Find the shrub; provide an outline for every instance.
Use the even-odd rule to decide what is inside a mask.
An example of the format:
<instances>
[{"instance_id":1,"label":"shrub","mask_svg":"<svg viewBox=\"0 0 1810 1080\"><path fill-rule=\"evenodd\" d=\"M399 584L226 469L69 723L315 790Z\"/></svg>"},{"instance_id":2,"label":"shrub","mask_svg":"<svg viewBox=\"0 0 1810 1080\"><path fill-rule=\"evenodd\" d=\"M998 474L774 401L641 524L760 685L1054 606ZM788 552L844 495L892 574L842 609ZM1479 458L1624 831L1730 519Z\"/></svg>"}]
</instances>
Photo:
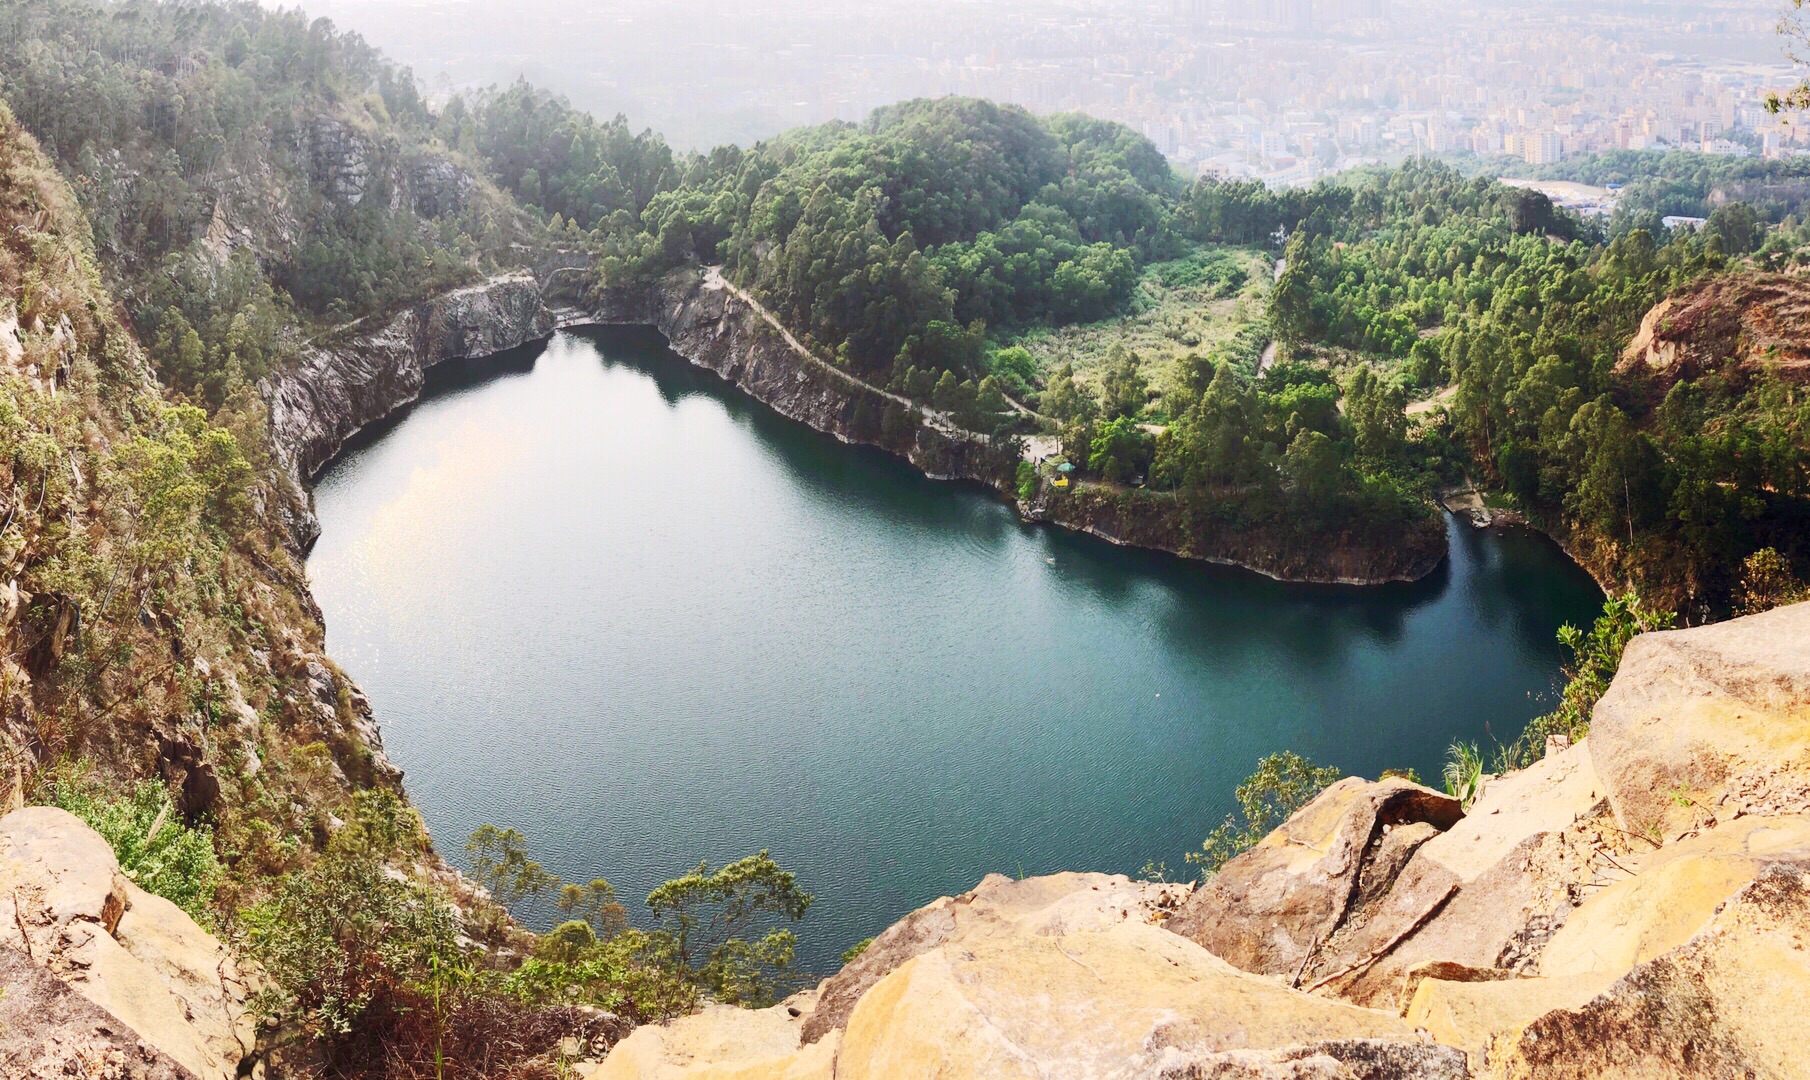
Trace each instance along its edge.
<instances>
[{"instance_id":1,"label":"shrub","mask_svg":"<svg viewBox=\"0 0 1810 1080\"><path fill-rule=\"evenodd\" d=\"M1266 835L1343 775L1338 768L1316 766L1312 761L1288 750L1261 758L1257 770L1235 789L1240 812L1229 816L1204 840L1200 851L1188 853L1187 861L1201 867L1203 877L1209 877L1228 861L1252 847Z\"/></svg>"},{"instance_id":2,"label":"shrub","mask_svg":"<svg viewBox=\"0 0 1810 1080\"><path fill-rule=\"evenodd\" d=\"M214 849L212 831L205 826L191 827L183 823L165 786L155 781L141 781L124 797L111 798L96 787L77 781L64 780L54 785L54 804L82 819L108 842L114 851L126 876L146 891L169 900L200 922L212 922L210 907L224 872Z\"/></svg>"},{"instance_id":3,"label":"shrub","mask_svg":"<svg viewBox=\"0 0 1810 1080\"><path fill-rule=\"evenodd\" d=\"M1468 811L1481 786L1483 769L1482 755L1475 743L1455 742L1449 748L1443 772L1443 776L1446 792L1461 802L1462 807Z\"/></svg>"}]
</instances>

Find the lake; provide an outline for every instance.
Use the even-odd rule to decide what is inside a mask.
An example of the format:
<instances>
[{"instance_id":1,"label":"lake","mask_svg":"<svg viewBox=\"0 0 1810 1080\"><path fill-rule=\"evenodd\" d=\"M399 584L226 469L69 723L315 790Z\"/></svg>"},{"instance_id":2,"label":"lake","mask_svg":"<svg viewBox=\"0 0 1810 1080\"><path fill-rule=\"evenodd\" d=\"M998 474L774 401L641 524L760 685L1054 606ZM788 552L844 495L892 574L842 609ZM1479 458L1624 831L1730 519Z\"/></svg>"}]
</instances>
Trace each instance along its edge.
<instances>
[{"instance_id":1,"label":"lake","mask_svg":"<svg viewBox=\"0 0 1810 1080\"><path fill-rule=\"evenodd\" d=\"M1435 781L1452 740L1508 741L1554 697L1562 655L1554 631L1595 617L1602 599L1593 581L1541 536L1449 525L1453 554L1427 581L1374 588L1295 586L1028 524L984 488L931 481L881 452L847 446L779 417L670 353L651 329L565 331L546 344L445 373L406 418L364 438L322 477L315 496L323 533L308 565L333 655L370 696L390 754L443 851L462 864L464 837L482 822L521 828L541 862L568 880L610 879L635 918L649 889L707 859L715 865L767 847L818 899L798 929L803 966L830 971L842 950L932 898L969 889L986 873L1035 874L1067 869L1134 873L1152 859L1186 875L1182 859L1234 807L1233 789L1263 755L1286 748L1364 776L1406 766ZM523 913L544 926L551 909Z\"/></svg>"}]
</instances>

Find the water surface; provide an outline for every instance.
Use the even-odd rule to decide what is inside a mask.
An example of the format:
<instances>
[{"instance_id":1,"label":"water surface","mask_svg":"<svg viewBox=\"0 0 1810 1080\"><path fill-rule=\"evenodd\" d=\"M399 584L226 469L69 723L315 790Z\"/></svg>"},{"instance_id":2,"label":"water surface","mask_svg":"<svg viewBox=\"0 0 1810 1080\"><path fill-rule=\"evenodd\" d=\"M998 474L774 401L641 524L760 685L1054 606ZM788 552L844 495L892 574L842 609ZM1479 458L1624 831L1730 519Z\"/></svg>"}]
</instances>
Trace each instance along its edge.
<instances>
[{"instance_id":1,"label":"water surface","mask_svg":"<svg viewBox=\"0 0 1810 1080\"><path fill-rule=\"evenodd\" d=\"M1434 777L1452 739L1510 739L1551 694L1560 661L1556 627L1593 618L1602 598L1589 578L1540 537L1452 528L1452 558L1426 582L1369 589L1293 586L1024 524L981 489L934 482L878 452L845 446L774 415L669 353L651 331L568 333L441 386L407 417L345 455L317 487L322 537L308 564L333 654L371 696L389 751L437 839L457 862L462 838L485 821L522 828L545 865L571 881L607 876L632 908L664 878L768 847L818 898L800 930L802 961L821 971L846 947L932 897L969 888L984 874L1086 869L1133 873L1151 859L1173 867L1233 807L1232 790L1261 756L1286 747L1365 776L1404 766Z\"/></svg>"}]
</instances>

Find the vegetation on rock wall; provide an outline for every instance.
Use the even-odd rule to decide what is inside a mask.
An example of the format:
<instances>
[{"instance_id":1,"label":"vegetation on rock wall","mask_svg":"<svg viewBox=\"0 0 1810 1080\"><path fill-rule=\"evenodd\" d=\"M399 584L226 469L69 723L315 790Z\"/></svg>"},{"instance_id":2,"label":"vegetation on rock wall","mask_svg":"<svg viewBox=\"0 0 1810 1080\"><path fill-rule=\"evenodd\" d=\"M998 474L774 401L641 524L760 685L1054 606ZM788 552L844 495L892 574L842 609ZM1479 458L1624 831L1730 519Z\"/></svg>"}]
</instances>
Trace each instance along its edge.
<instances>
[{"instance_id":1,"label":"vegetation on rock wall","mask_svg":"<svg viewBox=\"0 0 1810 1080\"><path fill-rule=\"evenodd\" d=\"M174 5L144 0L37 0L0 6L0 92L73 182L114 285L165 383L213 411L233 399L250 409L252 386L297 345L289 330L298 320L331 325L416 299L479 274L525 234L520 216L442 136L409 71L395 67L355 35L336 33L329 22L248 2Z\"/></svg>"}]
</instances>

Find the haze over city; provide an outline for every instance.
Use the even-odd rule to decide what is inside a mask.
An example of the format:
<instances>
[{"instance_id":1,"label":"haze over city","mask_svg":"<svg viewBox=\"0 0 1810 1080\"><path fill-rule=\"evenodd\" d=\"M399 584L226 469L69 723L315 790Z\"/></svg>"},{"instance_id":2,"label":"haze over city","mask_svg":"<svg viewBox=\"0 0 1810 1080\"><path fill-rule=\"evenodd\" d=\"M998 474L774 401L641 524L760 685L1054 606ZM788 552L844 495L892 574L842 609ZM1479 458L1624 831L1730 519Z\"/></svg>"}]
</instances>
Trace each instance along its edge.
<instances>
[{"instance_id":1,"label":"haze over city","mask_svg":"<svg viewBox=\"0 0 1810 1080\"><path fill-rule=\"evenodd\" d=\"M1793 82L1776 27L1783 9L1771 3L1446 3L1421 0L1275 0L1249 5L1223 0L1070 0L1059 4L957 0L723 4L640 0L580 5L544 0L505 5L471 0L328 0L311 8L412 66L430 93L442 96L526 78L599 115L624 113L634 127L652 127L681 150L755 141L801 124L860 119L877 106L907 98L961 94L1019 103L1041 114L1075 110L1126 123L1147 136L1185 171L1295 185L1350 165L1422 154L1498 155L1534 166L1593 150L1680 147L1727 154L1784 154L1810 143L1803 129L1767 114L1764 95Z\"/></svg>"}]
</instances>

